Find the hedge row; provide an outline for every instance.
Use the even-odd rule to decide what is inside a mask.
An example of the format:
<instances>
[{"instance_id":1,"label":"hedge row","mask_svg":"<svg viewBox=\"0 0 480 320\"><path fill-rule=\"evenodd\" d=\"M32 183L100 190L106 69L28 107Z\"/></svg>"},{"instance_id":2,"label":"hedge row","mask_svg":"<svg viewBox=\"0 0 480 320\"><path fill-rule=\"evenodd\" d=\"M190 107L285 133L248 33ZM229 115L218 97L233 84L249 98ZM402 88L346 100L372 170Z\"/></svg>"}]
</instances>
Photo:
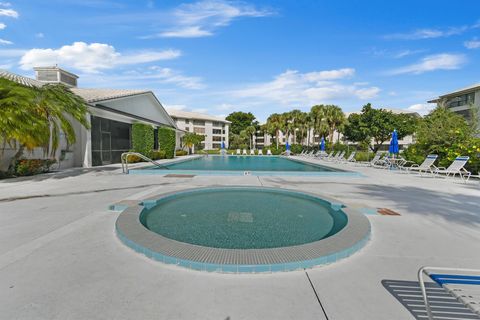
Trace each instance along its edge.
<instances>
[{"instance_id":1,"label":"hedge row","mask_svg":"<svg viewBox=\"0 0 480 320\"><path fill-rule=\"evenodd\" d=\"M162 127L158 129L158 136L159 148L164 151L165 151L166 158L169 159L174 158L175 153L176 137L175 131L169 128L163 127Z\"/></svg>"}]
</instances>

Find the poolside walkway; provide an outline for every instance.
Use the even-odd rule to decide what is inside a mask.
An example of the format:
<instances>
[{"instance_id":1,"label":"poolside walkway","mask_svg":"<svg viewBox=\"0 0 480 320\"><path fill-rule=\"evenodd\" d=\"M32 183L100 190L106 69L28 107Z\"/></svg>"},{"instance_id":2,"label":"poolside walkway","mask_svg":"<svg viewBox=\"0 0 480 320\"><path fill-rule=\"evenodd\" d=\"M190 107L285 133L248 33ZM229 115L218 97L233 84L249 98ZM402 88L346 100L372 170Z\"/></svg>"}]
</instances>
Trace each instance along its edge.
<instances>
[{"instance_id":1,"label":"poolside walkway","mask_svg":"<svg viewBox=\"0 0 480 320\"><path fill-rule=\"evenodd\" d=\"M420 319L423 311L421 304L411 307L401 296L400 288L416 288L416 271L423 265L431 265L480 269L480 185L476 182L465 184L442 179L435 179L370 168L331 164L363 173L363 177L313 177L197 176L190 178L169 178L156 175L123 175L117 166L88 170L80 169L28 178L0 181L0 319L315 319ZM308 270L274 274L238 275L204 273L151 261L126 247L115 237L114 226L118 213L107 210L108 205L123 200L134 200L148 195L194 187L223 185L259 185L307 191L337 199L349 206L365 212L385 208L398 212L400 216L368 215L372 228L372 239L366 247L351 257L331 265ZM450 314L450 319L469 319L460 309Z\"/></svg>"}]
</instances>

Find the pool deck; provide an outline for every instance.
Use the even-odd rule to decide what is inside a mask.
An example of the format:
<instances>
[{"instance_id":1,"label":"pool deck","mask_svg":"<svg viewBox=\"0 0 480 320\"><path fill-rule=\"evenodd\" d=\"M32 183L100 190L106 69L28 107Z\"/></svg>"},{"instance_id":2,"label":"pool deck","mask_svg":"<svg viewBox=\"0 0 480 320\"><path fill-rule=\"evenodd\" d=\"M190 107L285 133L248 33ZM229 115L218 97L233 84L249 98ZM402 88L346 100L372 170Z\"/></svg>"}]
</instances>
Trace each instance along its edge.
<instances>
[{"instance_id":1,"label":"pool deck","mask_svg":"<svg viewBox=\"0 0 480 320\"><path fill-rule=\"evenodd\" d=\"M0 181L0 319L307 319L416 319L414 315L423 310L420 302L413 310L399 296L399 287L416 287L416 271L424 265L472 268L480 269L480 187L478 180L465 184L455 181L410 175L378 169L348 165L322 163L330 166L349 169L363 174L355 177L326 176L322 177L294 176L221 176L167 177L156 175L123 175L118 165L92 169L78 169L52 174ZM294 189L332 198L352 208L371 213L378 208L389 208L401 216L368 215L372 228L371 240L365 247L352 256L333 264L303 271L268 274L220 274L195 271L154 261L139 254L122 244L115 234L114 224L120 212L108 211L108 205L122 201L131 203L148 196L187 188L226 185L264 186ZM449 319L466 319L458 312Z\"/></svg>"}]
</instances>

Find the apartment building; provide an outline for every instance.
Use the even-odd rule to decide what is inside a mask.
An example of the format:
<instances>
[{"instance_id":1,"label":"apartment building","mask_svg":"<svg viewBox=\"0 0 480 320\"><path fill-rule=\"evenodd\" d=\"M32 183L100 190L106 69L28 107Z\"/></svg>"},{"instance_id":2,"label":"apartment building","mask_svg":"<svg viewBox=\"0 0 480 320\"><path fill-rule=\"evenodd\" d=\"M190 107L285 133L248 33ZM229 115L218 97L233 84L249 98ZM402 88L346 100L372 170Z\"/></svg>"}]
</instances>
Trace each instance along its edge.
<instances>
[{"instance_id":1,"label":"apartment building","mask_svg":"<svg viewBox=\"0 0 480 320\"><path fill-rule=\"evenodd\" d=\"M452 111L458 114L463 116L467 120L471 120L472 110L476 109L477 113L480 109L480 83L478 83L467 87L441 95L437 98L427 101L430 103L441 103L443 104Z\"/></svg>"},{"instance_id":2,"label":"apartment building","mask_svg":"<svg viewBox=\"0 0 480 320\"><path fill-rule=\"evenodd\" d=\"M180 110L168 109L167 111L175 122L178 129L206 136L202 143L205 150L220 149L223 141L228 149L229 141L229 126L231 122L221 118L205 114L194 112L189 112Z\"/></svg>"}]
</instances>

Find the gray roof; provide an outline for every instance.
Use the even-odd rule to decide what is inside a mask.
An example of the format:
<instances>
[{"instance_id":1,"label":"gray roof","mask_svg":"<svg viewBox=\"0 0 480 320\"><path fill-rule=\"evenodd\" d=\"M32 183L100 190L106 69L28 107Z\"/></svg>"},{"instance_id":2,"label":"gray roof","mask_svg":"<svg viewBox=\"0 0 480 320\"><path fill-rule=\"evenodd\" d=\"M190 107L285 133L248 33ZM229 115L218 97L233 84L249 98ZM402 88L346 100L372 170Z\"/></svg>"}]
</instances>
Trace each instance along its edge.
<instances>
[{"instance_id":1,"label":"gray roof","mask_svg":"<svg viewBox=\"0 0 480 320\"><path fill-rule=\"evenodd\" d=\"M81 97L86 101L90 103L108 100L142 94L149 93L152 91L144 90L137 90L115 89L110 89L76 88L71 88L71 91Z\"/></svg>"},{"instance_id":2,"label":"gray roof","mask_svg":"<svg viewBox=\"0 0 480 320\"><path fill-rule=\"evenodd\" d=\"M70 88L72 92L83 98L86 102L91 103L95 102L108 100L141 94L148 93L151 91L145 90L135 90L113 89L104 89ZM23 76L4 70L0 70L0 78L4 78L18 83L30 87L40 87L46 84L46 83L27 77Z\"/></svg>"},{"instance_id":3,"label":"gray roof","mask_svg":"<svg viewBox=\"0 0 480 320\"><path fill-rule=\"evenodd\" d=\"M442 98L448 98L446 97L462 94L464 94L480 90L480 83L476 83L476 84L471 85L454 91L441 95L438 97L428 101L429 103L433 103L437 102Z\"/></svg>"},{"instance_id":4,"label":"gray roof","mask_svg":"<svg viewBox=\"0 0 480 320\"><path fill-rule=\"evenodd\" d=\"M172 109L168 109L167 107L167 110L168 114L172 117L185 119L206 120L221 122L226 123L231 123L231 122L222 118L209 115L195 112L189 112L180 110Z\"/></svg>"},{"instance_id":5,"label":"gray roof","mask_svg":"<svg viewBox=\"0 0 480 320\"><path fill-rule=\"evenodd\" d=\"M18 83L29 87L40 87L44 85L45 84L41 82L34 79L15 74L5 70L0 70L0 78L4 78Z\"/></svg>"}]
</instances>

